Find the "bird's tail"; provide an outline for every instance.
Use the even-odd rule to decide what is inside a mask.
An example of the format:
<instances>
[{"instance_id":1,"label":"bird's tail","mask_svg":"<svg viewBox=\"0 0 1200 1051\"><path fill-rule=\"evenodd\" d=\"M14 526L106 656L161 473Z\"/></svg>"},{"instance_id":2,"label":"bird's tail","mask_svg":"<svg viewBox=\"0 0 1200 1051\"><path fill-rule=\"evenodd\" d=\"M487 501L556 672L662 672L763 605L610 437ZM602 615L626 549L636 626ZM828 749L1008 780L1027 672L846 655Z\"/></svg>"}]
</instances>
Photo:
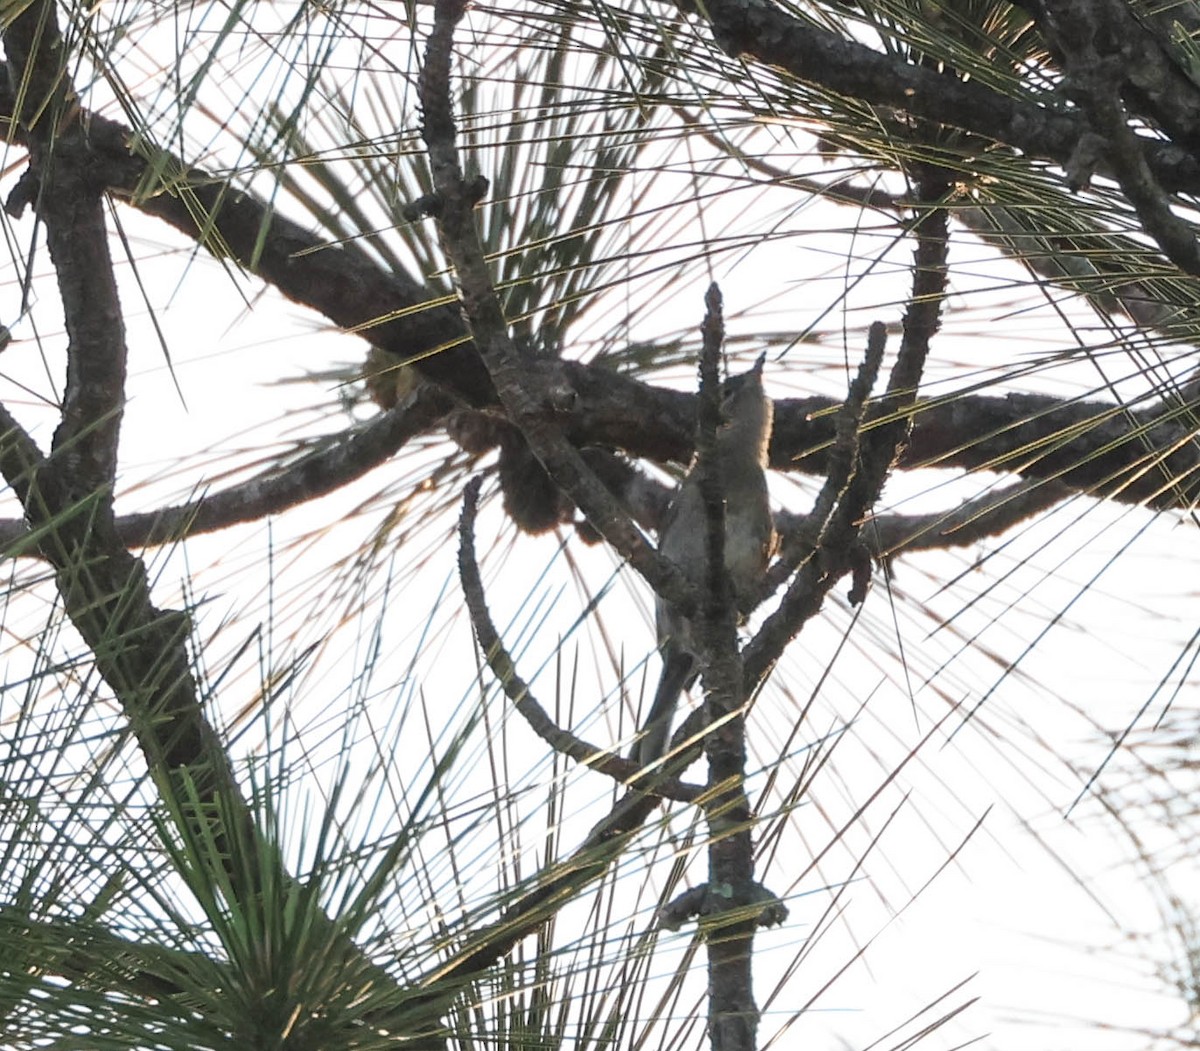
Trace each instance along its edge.
<instances>
[{"instance_id":1,"label":"bird's tail","mask_svg":"<svg viewBox=\"0 0 1200 1051\"><path fill-rule=\"evenodd\" d=\"M674 715L680 694L695 678L694 659L689 653L669 644L663 649L663 665L653 702L643 726L641 735L631 751L630 758L645 766L661 758L666 752Z\"/></svg>"}]
</instances>

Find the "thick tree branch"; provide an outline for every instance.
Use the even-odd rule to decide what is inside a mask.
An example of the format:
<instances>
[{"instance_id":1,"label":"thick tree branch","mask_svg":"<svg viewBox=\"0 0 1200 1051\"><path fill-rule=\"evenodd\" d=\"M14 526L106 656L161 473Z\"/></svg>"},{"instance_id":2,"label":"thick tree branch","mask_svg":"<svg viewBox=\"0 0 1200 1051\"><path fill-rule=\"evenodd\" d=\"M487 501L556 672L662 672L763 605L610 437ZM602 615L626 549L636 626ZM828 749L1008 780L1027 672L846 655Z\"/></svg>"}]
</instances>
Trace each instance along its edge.
<instances>
[{"instance_id":1,"label":"thick tree branch","mask_svg":"<svg viewBox=\"0 0 1200 1051\"><path fill-rule=\"evenodd\" d=\"M79 501L106 494L94 502L92 513L109 526L121 419L123 414L126 355L123 321L109 249L103 209L104 184L93 177L82 142L81 113L65 69L66 48L55 19L54 4L39 1L9 23L3 35L12 95L23 104L13 117L24 130L29 147L31 190L38 218L45 228L50 255L55 268L66 321L68 363L61 422L55 433L49 469L65 500Z\"/></svg>"},{"instance_id":2,"label":"thick tree branch","mask_svg":"<svg viewBox=\"0 0 1200 1051\"><path fill-rule=\"evenodd\" d=\"M1089 0L1077 5L1059 0L1014 0L1018 5L1030 11L1049 48L1071 77L1078 47L1097 33L1105 50L1118 59L1112 71L1117 74L1120 91L1134 114L1163 129L1171 139L1196 156L1200 146L1200 88L1182 63L1183 58L1170 38L1175 25L1195 31L1198 27L1196 16L1187 3L1157 7L1129 4L1126 0Z\"/></svg>"},{"instance_id":3,"label":"thick tree branch","mask_svg":"<svg viewBox=\"0 0 1200 1051\"><path fill-rule=\"evenodd\" d=\"M1134 54L1134 44L1147 38L1124 4L1114 4L1107 0L1044 0L1044 27L1065 57L1071 92L1087 116L1098 141L1090 145L1081 140L1076 150L1111 168L1124 193L1134 207L1144 229L1173 263L1189 274L1200 275L1200 251L1195 227L1173 214L1167 197L1147 162L1142 142L1130 125L1121 100L1120 89L1130 79L1132 62L1144 67L1144 59ZM1197 87L1189 82L1187 91L1179 95L1197 102ZM1158 53L1159 72L1176 67ZM1091 171L1085 170L1073 177L1085 185ZM1185 118L1195 131L1195 115ZM1157 95L1160 99L1172 93L1160 90Z\"/></svg>"},{"instance_id":4,"label":"thick tree branch","mask_svg":"<svg viewBox=\"0 0 1200 1051\"><path fill-rule=\"evenodd\" d=\"M1043 395L1016 394L1005 396L967 396L918 401L912 410L913 430L897 469L930 466L998 471L1023 478L1022 487L1053 487L1052 505L1071 493L1164 509L1189 506L1200 485L1200 453L1193 438L1200 402L1156 403L1140 411L1102 402L1070 401ZM188 503L119 518L115 525L123 543L131 547L155 545L214 531L292 507L363 475L397 452L409 438L434 426L444 402L431 390L419 397L410 415L403 405L300 461ZM773 470L823 474L835 439L837 402L827 398L777 400L770 461ZM664 394L662 423L676 460L689 459L682 418L693 395L623 381L611 396L614 402L626 383L649 397ZM914 517L886 515L875 519L875 534L883 539L871 547L880 555L895 547L897 537L912 537L950 511ZM628 495L643 524L654 529L670 495L662 485L641 477ZM0 548L12 555L38 555L24 521L0 518ZM795 516L783 519L779 528L785 539L797 529ZM604 369L593 369L590 387L603 388L607 379ZM597 422L597 428L610 434L613 424ZM990 515L987 520L998 529L1002 519ZM964 448L963 433L972 433L973 441ZM801 530L810 543L815 534L807 528ZM590 374L580 365L577 375Z\"/></svg>"},{"instance_id":5,"label":"thick tree branch","mask_svg":"<svg viewBox=\"0 0 1200 1051\"><path fill-rule=\"evenodd\" d=\"M55 432L52 453L44 460L7 412L0 412L0 470L20 498L38 548L52 566L67 615L93 654L97 668L119 703L168 812L178 820L178 833L208 847L213 864L222 868L240 909L262 909L261 873L282 873L282 857L263 838L242 796L224 743L203 712L186 647L191 625L186 613L155 608L144 564L129 553L116 531L113 509L119 431L124 402L126 347L103 209L109 179L90 164L93 154L64 67L67 51L56 27L54 3L44 0L28 5L7 23L3 33L12 97L22 103L14 118L30 148L30 173L14 209L31 202L44 225L61 296L67 334L67 376L61 422ZM369 982L391 983L341 932L330 929L330 940Z\"/></svg>"},{"instance_id":6,"label":"thick tree branch","mask_svg":"<svg viewBox=\"0 0 1200 1051\"><path fill-rule=\"evenodd\" d=\"M1066 109L1056 96L1018 98L1000 94L975 80L964 81L952 73L910 63L898 54L888 55L794 17L765 0L709 0L703 6L715 43L733 57L745 55L768 66L784 69L797 80L927 120L932 124L956 127L1065 166L1070 162L1080 140L1090 130L1085 120ZM1200 161L1179 147L1139 140L1148 165L1161 186L1172 193L1200 191Z\"/></svg>"},{"instance_id":7,"label":"thick tree branch","mask_svg":"<svg viewBox=\"0 0 1200 1051\"><path fill-rule=\"evenodd\" d=\"M380 415L365 426L280 471L267 473L190 503L117 518L116 526L123 543L131 548L169 543L283 511L353 480L387 460L414 434L425 432L439 417L444 402L433 387L425 386L412 399ZM886 514L874 516L871 533L863 538L875 558L912 551L962 546L998 535L1027 517L1070 496L1073 490L1063 482L1034 480L1002 489L1018 501L1021 511L1008 497L992 493L948 510L919 515ZM639 473L632 476L628 487L619 493L646 527L657 531L672 489ZM792 544L814 547L818 534L811 516L785 511L777 513L776 524L786 549ZM12 557L40 555L24 521L0 520L0 547ZM9 427L19 427L16 421L6 416Z\"/></svg>"},{"instance_id":8,"label":"thick tree branch","mask_svg":"<svg viewBox=\"0 0 1200 1051\"><path fill-rule=\"evenodd\" d=\"M403 274L385 274L372 258L352 246L332 247L211 174L188 168L179 158L165 158L165 169L178 173L174 183L149 196L137 192L151 171L144 160L128 152L129 130L96 114L87 114L88 137L78 142L92 172L142 210L160 217L213 250L227 253L292 297L399 357L445 347L415 364L451 396L473 404L494 404L494 390L455 310L447 304L421 309L435 300L424 286ZM1196 484L1177 492L1162 484L1164 473L1190 478L1200 464L1200 451L1187 441L1190 417L1169 405L1151 405L1125 418L1115 406L1032 395L997 397L965 395L917 405L911 444L896 466L904 470L923 464L1014 471L1025 479L1056 479L1092 495L1133 503L1152 501L1157 508L1188 506ZM687 463L693 451L694 394L651 387L598 365L565 362L561 364L576 401L561 418L572 444L620 448L638 457ZM826 474L825 454L833 439L832 398L777 401L772 467ZM210 529L238 519L241 490L219 512L212 496L195 529ZM1170 452L1153 478L1143 471L1147 436ZM143 518L121 533L133 542L148 536ZM179 523L193 514L193 504L159 513ZM0 90L0 116L13 113L14 95ZM16 141L26 141L9 119L7 135ZM14 538L14 527L0 523L0 538ZM963 443L963 433L982 435L977 441Z\"/></svg>"},{"instance_id":9,"label":"thick tree branch","mask_svg":"<svg viewBox=\"0 0 1200 1051\"><path fill-rule=\"evenodd\" d=\"M67 612L96 657L98 667L123 706L152 770L184 776L203 794L235 791L234 777L220 740L201 713L186 654L187 616L152 606L144 566L127 552L116 536L112 508L117 439L124 395L124 335L102 210L103 184L92 180L80 143L83 134L62 67L63 45L55 25L53 3L36 3L11 22L3 35L11 72L17 71L11 90L27 104L21 118L30 143L32 170L38 179L37 214L45 224L61 292L68 336L68 376L62 422L56 431L52 456L31 472L31 451L8 420L3 467L7 481L18 492L43 556L54 566Z\"/></svg>"}]
</instances>

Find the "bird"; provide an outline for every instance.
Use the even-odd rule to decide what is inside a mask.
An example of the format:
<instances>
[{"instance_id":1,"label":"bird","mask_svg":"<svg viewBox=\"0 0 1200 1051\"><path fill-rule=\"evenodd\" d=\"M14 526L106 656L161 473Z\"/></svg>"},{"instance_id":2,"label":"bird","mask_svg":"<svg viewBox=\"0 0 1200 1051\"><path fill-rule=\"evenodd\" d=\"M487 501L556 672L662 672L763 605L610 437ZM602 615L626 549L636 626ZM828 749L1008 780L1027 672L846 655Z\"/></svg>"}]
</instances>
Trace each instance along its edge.
<instances>
[{"instance_id":1,"label":"bird","mask_svg":"<svg viewBox=\"0 0 1200 1051\"><path fill-rule=\"evenodd\" d=\"M765 353L748 372L728 379L723 386L720 424L716 436L716 463L725 505L725 562L740 620L751 612L774 547L775 533L769 502L766 473L768 447L773 423L773 405L763 389L762 374ZM643 767L661 758L666 751L672 722L680 694L694 682L699 672L692 625L670 602L659 596L656 603L656 628L662 668L653 701L631 756ZM677 567L695 590L706 585L705 510L697 468L694 459L666 512L659 534L659 552Z\"/></svg>"}]
</instances>

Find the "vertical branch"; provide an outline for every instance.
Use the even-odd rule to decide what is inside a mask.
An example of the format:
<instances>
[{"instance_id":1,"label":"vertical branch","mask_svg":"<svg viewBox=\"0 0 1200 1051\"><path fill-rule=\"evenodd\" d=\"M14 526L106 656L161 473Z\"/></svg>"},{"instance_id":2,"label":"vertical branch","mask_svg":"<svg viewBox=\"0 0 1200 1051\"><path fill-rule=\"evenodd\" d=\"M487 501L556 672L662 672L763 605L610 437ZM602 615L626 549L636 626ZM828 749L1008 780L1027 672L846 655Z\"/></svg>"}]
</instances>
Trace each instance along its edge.
<instances>
[{"instance_id":1,"label":"vertical branch","mask_svg":"<svg viewBox=\"0 0 1200 1051\"><path fill-rule=\"evenodd\" d=\"M717 453L717 431L720 424L721 389L720 356L724 342L723 303L719 286L714 281L705 294L706 313L701 326L702 344L699 366L700 383L698 404L697 465L705 511L706 593L704 603L705 626L720 620L723 613L731 608L729 576L725 563L725 537L726 523L724 486L721 481Z\"/></svg>"},{"instance_id":2,"label":"vertical branch","mask_svg":"<svg viewBox=\"0 0 1200 1051\"><path fill-rule=\"evenodd\" d=\"M745 692L736 632L742 592L754 592L768 556L771 526L763 466L772 413L761 384L762 361L723 392L718 368L724 336L720 291L714 283L707 292L701 359L696 462L676 497L669 537L683 530L691 539L674 547L664 535L663 548L680 557L702 592L700 615L671 629L687 633L690 652L704 677L705 704L702 717L709 774L703 808L708 830L709 879L662 907L657 918L661 926L674 930L693 917L700 917L708 955L709 1037L714 1051L753 1051L760 1017L753 993L752 970L753 937L756 925L782 922L787 912L781 902L754 881L752 809L745 791ZM690 761L686 750L673 761Z\"/></svg>"},{"instance_id":3,"label":"vertical branch","mask_svg":"<svg viewBox=\"0 0 1200 1051\"><path fill-rule=\"evenodd\" d=\"M703 675L706 715L712 729L704 742L709 765L709 795L704 808L707 822L710 902L733 898L737 891L751 885L754 877L751 804L745 792L745 701L736 633L737 615L725 556L726 534L725 486L717 456L717 429L720 424L720 355L725 335L720 291L715 282L707 291L700 368L699 421L697 442L701 492L705 509L707 577L699 633L705 658ZM710 1045L716 1051L747 1051L756 1047L759 1014L753 993L752 958L756 917L734 908L715 922L707 941Z\"/></svg>"}]
</instances>

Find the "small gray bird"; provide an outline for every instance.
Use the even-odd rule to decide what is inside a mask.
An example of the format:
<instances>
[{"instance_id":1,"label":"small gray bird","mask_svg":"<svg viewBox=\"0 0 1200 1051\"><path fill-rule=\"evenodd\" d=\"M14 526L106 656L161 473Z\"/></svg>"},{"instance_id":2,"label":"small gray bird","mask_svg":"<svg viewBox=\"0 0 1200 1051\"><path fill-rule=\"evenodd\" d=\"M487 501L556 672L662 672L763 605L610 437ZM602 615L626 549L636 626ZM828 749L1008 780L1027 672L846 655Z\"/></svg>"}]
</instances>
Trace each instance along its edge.
<instances>
[{"instance_id":1,"label":"small gray bird","mask_svg":"<svg viewBox=\"0 0 1200 1051\"><path fill-rule=\"evenodd\" d=\"M740 619L750 612L774 546L774 528L769 506L765 469L774 408L764 391L762 381L763 356L748 373L728 379L724 385L721 423L716 436L717 461L725 504L725 561ZM656 623L662 666L659 683L634 756L643 767L666 752L674 712L681 692L693 683L698 673L691 623L660 597L656 607ZM659 551L678 567L697 590L705 586L705 510L694 462L667 511L659 535Z\"/></svg>"}]
</instances>

